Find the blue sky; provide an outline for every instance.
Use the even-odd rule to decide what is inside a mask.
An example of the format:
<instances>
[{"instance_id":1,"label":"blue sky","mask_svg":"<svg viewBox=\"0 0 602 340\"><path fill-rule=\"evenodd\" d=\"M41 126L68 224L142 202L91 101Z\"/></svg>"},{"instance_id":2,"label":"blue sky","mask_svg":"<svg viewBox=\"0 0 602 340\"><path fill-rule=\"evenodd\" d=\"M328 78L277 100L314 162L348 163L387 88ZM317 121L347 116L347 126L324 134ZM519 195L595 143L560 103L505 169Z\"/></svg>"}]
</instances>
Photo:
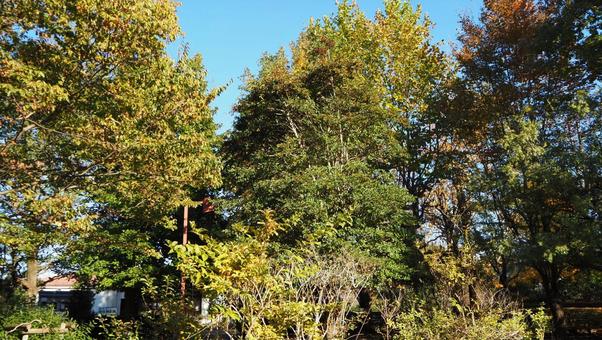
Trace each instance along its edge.
<instances>
[{"instance_id":1,"label":"blue sky","mask_svg":"<svg viewBox=\"0 0 602 340\"><path fill-rule=\"evenodd\" d=\"M332 14L335 10L335 0L181 0L181 5L178 10L179 21L185 36L168 48L169 54L175 57L182 43L188 44L191 53L201 53L208 72L207 79L211 88L230 83L226 91L212 103L219 109L215 119L221 126L220 132L229 129L234 118L232 107L239 95L240 77L246 67L256 72L258 60L264 52L274 52L283 46L287 47L298 35L308 23L311 17L318 18ZM458 27L458 19L461 14L477 16L482 0L410 0L415 5L421 4L424 11L435 25L433 35L435 41L444 41L446 46L455 39ZM356 0L361 9L371 17L378 8L382 8L382 0Z\"/></svg>"}]
</instances>

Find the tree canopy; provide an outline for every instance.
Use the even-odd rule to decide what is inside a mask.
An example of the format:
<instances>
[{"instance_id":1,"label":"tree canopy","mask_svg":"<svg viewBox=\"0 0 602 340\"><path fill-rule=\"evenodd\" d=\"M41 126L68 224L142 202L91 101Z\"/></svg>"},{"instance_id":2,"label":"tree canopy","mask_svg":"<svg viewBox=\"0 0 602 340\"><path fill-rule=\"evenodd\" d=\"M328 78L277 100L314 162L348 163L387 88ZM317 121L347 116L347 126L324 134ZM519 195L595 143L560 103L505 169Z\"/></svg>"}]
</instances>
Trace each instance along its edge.
<instances>
[{"instance_id":1,"label":"tree canopy","mask_svg":"<svg viewBox=\"0 0 602 340\"><path fill-rule=\"evenodd\" d=\"M388 339L502 339L564 337L591 332L601 315L578 308L602 303L601 221L602 175L601 6L594 0L484 0L479 17L461 17L458 44L449 53L431 38L432 22L419 8L404 0L386 0L371 19L352 1L337 2L335 13L309 22L287 49L262 55L257 72L245 71L233 127L218 136L212 101L224 88L209 89L201 55L191 55L185 45L174 59L165 51L181 34L173 0L0 0L0 324L7 329L33 318L50 328L67 321L66 317L33 305L46 273L76 278L81 289L126 291L121 319L96 318L70 335L106 338L164 338L225 337L247 339L343 339L367 335Z\"/></svg>"},{"instance_id":2,"label":"tree canopy","mask_svg":"<svg viewBox=\"0 0 602 340\"><path fill-rule=\"evenodd\" d=\"M214 122L209 104L216 92L209 92L204 78L205 72L199 56L189 57L185 50L178 61L172 61L165 52L165 46L179 34L174 3L167 1L143 1L79 2L49 1L7 1L2 3L0 97L2 114L0 124L0 223L2 243L10 249L13 267L23 260L30 261L31 280L36 280L35 262L43 256L96 229L98 219L109 214L117 218L137 219L141 223L152 222L189 200L189 188L219 185L219 162L212 149L216 142Z\"/></svg>"}]
</instances>

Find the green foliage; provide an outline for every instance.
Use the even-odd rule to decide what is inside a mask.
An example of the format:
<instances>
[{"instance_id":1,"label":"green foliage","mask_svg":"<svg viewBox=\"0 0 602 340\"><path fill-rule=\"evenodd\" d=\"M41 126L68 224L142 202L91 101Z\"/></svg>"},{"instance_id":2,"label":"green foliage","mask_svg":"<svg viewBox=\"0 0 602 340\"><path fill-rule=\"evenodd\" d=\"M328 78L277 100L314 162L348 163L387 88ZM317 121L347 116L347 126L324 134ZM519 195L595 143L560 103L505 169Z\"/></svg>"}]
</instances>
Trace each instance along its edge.
<instances>
[{"instance_id":1,"label":"green foliage","mask_svg":"<svg viewBox=\"0 0 602 340\"><path fill-rule=\"evenodd\" d=\"M455 126L476 159L470 169L473 198L478 204L476 237L493 268L498 272L502 285L509 289L512 280L531 271L538 275L547 305L552 309L557 326L561 327L563 315L559 302L568 297L561 296L560 286L564 276L578 269L601 268L594 256L599 258L600 192L597 188L600 182L599 145L601 126L599 68L582 49L589 43L594 49L600 34L593 27L599 26L599 6L587 1L578 4L568 1L522 1L496 0L486 2L479 22L464 17L461 37L462 47L455 52L462 74L462 89L456 92L461 112L470 112L469 128L462 123Z\"/></svg>"},{"instance_id":2,"label":"green foliage","mask_svg":"<svg viewBox=\"0 0 602 340\"><path fill-rule=\"evenodd\" d=\"M550 323L551 317L544 312L543 308L534 311L519 309L510 301L504 299L502 294L494 293L493 295L479 296L488 300L485 304L464 305L453 297L437 295L418 296L406 293L401 293L403 298L398 300L400 303L395 313L385 319L387 331L382 333L385 339L544 339L544 335L550 331Z\"/></svg>"},{"instance_id":3,"label":"green foliage","mask_svg":"<svg viewBox=\"0 0 602 340\"><path fill-rule=\"evenodd\" d=\"M54 311L53 307L38 307L31 304L24 304L20 305L14 305L14 309L8 312L4 311L0 318L0 323L2 328L0 331L0 339L21 339L20 331L10 332L19 325L28 323L32 324L33 328L60 328L62 323L75 325L69 332L62 334L48 334L43 336L44 339L65 339L69 340L84 339L91 339L88 328L76 324L64 315ZM37 336L30 336L30 338L37 338Z\"/></svg>"},{"instance_id":4,"label":"green foliage","mask_svg":"<svg viewBox=\"0 0 602 340\"><path fill-rule=\"evenodd\" d=\"M602 274L599 270L586 269L584 270L579 270L572 275L568 275L564 278L560 288L563 296L570 297L571 300L576 301L598 301L602 300Z\"/></svg>"},{"instance_id":5,"label":"green foliage","mask_svg":"<svg viewBox=\"0 0 602 340\"><path fill-rule=\"evenodd\" d=\"M152 281L146 281L142 292L145 302L146 308L141 315L141 329L140 334L146 339L159 339L157 338L170 339L195 338L201 336L208 328L204 322L204 316L195 310L194 300L189 297L183 299L179 291L173 287L179 287L180 282L173 277L168 276L164 276L159 283Z\"/></svg>"},{"instance_id":6,"label":"green foliage","mask_svg":"<svg viewBox=\"0 0 602 340\"><path fill-rule=\"evenodd\" d=\"M97 331L95 337L103 339L115 339L136 340L141 339L139 332L140 324L136 321L125 321L112 317L97 317L92 324Z\"/></svg>"},{"instance_id":7,"label":"green foliage","mask_svg":"<svg viewBox=\"0 0 602 340\"><path fill-rule=\"evenodd\" d=\"M53 264L54 258L45 258L49 248L60 249L67 255L76 241L114 236L103 230L107 224L117 224L130 219L143 226L156 225L157 220L189 200L191 187L201 188L220 184L219 162L213 151L216 139L210 102L219 91L208 91L201 56L189 56L185 48L175 62L167 54L164 48L180 34L175 9L177 4L168 0L78 1L51 0L47 1L7 1L0 3L0 68L0 198L0 244L9 247L14 261ZM100 275L115 269L97 262L94 266ZM144 241L134 237L134 244L123 248L132 248ZM76 246L80 260L85 243ZM147 244L147 256L156 256ZM29 266L33 278L35 274L36 266ZM29 282L32 292L37 283ZM90 260L76 265L87 266Z\"/></svg>"},{"instance_id":8,"label":"green foliage","mask_svg":"<svg viewBox=\"0 0 602 340\"><path fill-rule=\"evenodd\" d=\"M77 242L73 242L68 245L64 254L59 257L61 269L67 272L76 272L81 282L88 282L98 289L111 289L117 287L128 287L141 286L141 282L145 279L149 279L162 270L161 263L165 254L162 250L164 240L175 237L172 232L168 232L160 226L140 225L123 221L112 221L108 219L99 221L99 226L94 232L81 235Z\"/></svg>"},{"instance_id":9,"label":"green foliage","mask_svg":"<svg viewBox=\"0 0 602 340\"><path fill-rule=\"evenodd\" d=\"M602 96L600 74L600 6L593 1L485 0L479 20L461 18L460 47L454 51L458 69L430 38L431 22L407 0L387 0L371 20L352 1L340 1L335 14L309 23L287 53L283 49L261 58L257 74L246 73L235 125L222 141L217 137L211 102L221 89L209 90L201 56L190 56L185 47L175 61L164 50L180 35L174 3L170 0L61 1L0 1L0 320L3 326L36 320L36 325L55 327L69 320L51 309L34 307L16 287L25 285L31 298L37 291L39 271L49 269L56 273L76 273L82 285L143 291L145 309L137 322L100 318L94 324L100 338L195 338L220 332L248 339L343 339L370 316L357 302L360 292L371 297L370 308L385 320L379 331L385 338L423 339L545 338L550 318L543 310L527 311L509 293L546 302L558 332L565 326L562 300L590 300L600 296L601 240ZM224 219L224 231L191 223L191 244L178 245L177 209L216 188L222 215L196 219ZM192 299L181 300L171 281L181 270L212 307L208 318L195 312ZM64 337L85 338L90 334L81 326Z\"/></svg>"},{"instance_id":10,"label":"green foliage","mask_svg":"<svg viewBox=\"0 0 602 340\"><path fill-rule=\"evenodd\" d=\"M395 339L483 339L487 338L504 339L531 339L532 335L528 328L527 317L524 313L517 312L507 316L507 311L497 311L484 315L480 315L476 318L472 320L468 320L457 317L452 311L416 309L411 309L410 311L400 314L396 326L399 332ZM538 335L542 331L537 329Z\"/></svg>"},{"instance_id":11,"label":"green foliage","mask_svg":"<svg viewBox=\"0 0 602 340\"><path fill-rule=\"evenodd\" d=\"M239 336L251 339L271 339L286 338L288 334L294 334L295 338L306 339L326 337L335 339L344 338L355 321L348 314L356 309L357 298L361 290L367 286L375 267L365 258L347 248L341 248L338 253L322 255L317 252L316 244L321 238L317 234L310 240L300 242L296 248L288 248L269 241L279 232L286 228L274 220L268 211L263 222L256 229L237 225L240 236L230 241L222 242L201 233L203 244L171 245L179 260L178 268L182 270L203 293L205 297L212 299L211 322L227 330L231 323L240 325L241 332Z\"/></svg>"},{"instance_id":12,"label":"green foliage","mask_svg":"<svg viewBox=\"0 0 602 340\"><path fill-rule=\"evenodd\" d=\"M408 280L413 275L417 254L414 248L415 227L421 217L417 201L408 194L421 195L434 180L421 178L417 173L432 173L434 164L433 133L420 125L435 122L428 105L436 83L446 80L447 64L438 49L429 42L428 22L406 2L385 1L385 10L369 21L354 3L341 2L335 15L311 23L292 46L290 60L283 51L261 58L258 75L247 74L243 96L236 105L239 116L223 147L225 188L234 196L225 207L235 221L254 222L258 211L272 208L278 216L303 222L280 235L278 241L290 245L322 225L331 223L339 214L348 214L351 220L337 234L338 239L355 245L383 263L377 282Z\"/></svg>"}]
</instances>

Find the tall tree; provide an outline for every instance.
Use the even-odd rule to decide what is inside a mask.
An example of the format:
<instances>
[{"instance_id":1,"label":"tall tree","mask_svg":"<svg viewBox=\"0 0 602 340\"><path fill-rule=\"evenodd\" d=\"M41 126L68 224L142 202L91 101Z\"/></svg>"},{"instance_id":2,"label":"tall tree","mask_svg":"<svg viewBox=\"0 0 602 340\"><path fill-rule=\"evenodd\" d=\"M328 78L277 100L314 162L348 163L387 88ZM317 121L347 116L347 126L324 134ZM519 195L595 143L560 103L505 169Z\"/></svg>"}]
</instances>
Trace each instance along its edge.
<instances>
[{"instance_id":1,"label":"tall tree","mask_svg":"<svg viewBox=\"0 0 602 340\"><path fill-rule=\"evenodd\" d=\"M569 28L558 23L574 23L575 5L571 1L491 0L485 2L479 23L464 17L460 40L462 44L456 55L461 67L465 88L457 94L465 101L463 114L471 119L457 124L476 151L479 160L473 170L479 200L484 208L478 221L484 226L480 230L491 243L510 241L517 264L537 271L544 290L545 300L553 312L557 325L562 325L563 313L561 308L560 281L564 273L578 262L589 262L599 247L600 229L599 200L600 170L599 166L600 108L597 67L588 54L584 52L584 46L597 41L598 6L587 2L582 3L590 7L578 11L582 20ZM498 255L504 260L511 253L506 246ZM587 27L593 27L592 33L582 32ZM499 272L508 272L506 267Z\"/></svg>"},{"instance_id":2,"label":"tall tree","mask_svg":"<svg viewBox=\"0 0 602 340\"><path fill-rule=\"evenodd\" d=\"M383 105L397 118L391 128L402 151L393 156L388 164L392 169L397 182L416 198L412 205L412 212L417 225L425 221L424 210L427 205L426 198L427 194L443 176L447 166L445 161L450 150L450 141L444 129L445 120L437 103L444 94L445 85L454 78L447 57L436 45L431 43L430 29L431 24L428 18L423 19L420 9L414 10L408 1L385 1L383 12L377 13L372 37L378 44L380 60L379 67L384 96Z\"/></svg>"},{"instance_id":3,"label":"tall tree","mask_svg":"<svg viewBox=\"0 0 602 340\"><path fill-rule=\"evenodd\" d=\"M211 150L215 140L215 128L209 103L215 93L208 93L200 57L190 57L184 52L176 63L166 55L165 46L179 34L174 3L168 0L70 1L59 0L39 1L9 1L0 4L0 150L0 243L10 248L19 262L27 261L27 279L23 281L33 295L37 289L38 263L56 254L57 250L82 236L91 234L98 225L95 220L108 210L147 225L186 200L189 187L202 187L219 183L219 162Z\"/></svg>"},{"instance_id":4,"label":"tall tree","mask_svg":"<svg viewBox=\"0 0 602 340\"><path fill-rule=\"evenodd\" d=\"M223 147L226 187L233 195L235 208L230 212L237 218L249 221L262 209L274 209L278 217L299 219L301 228L294 228L283 235L282 240L291 243L300 236L326 223L341 223L341 217L347 217L337 236L384 260L383 276L406 281L416 260L414 244L419 215L414 202L408 193L421 194L428 185L432 179L424 180L424 172L431 172L434 160L427 147L432 145L432 133L425 124L429 100L437 83L446 77L446 63L440 52L429 41L429 23L406 2L385 1L385 10L370 21L353 3L341 2L334 16L312 22L292 46L292 57L288 59L283 51L262 58L258 75L247 75L244 95L235 108L240 114Z\"/></svg>"}]
</instances>

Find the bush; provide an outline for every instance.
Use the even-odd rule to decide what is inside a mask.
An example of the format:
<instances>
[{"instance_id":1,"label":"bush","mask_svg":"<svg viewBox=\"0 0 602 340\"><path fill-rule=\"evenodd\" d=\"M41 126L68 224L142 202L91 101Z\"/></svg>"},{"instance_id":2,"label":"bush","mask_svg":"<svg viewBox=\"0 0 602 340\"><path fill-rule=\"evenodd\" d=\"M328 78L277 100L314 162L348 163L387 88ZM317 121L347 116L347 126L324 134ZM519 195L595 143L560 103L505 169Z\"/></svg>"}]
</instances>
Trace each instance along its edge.
<instances>
[{"instance_id":1,"label":"bush","mask_svg":"<svg viewBox=\"0 0 602 340\"><path fill-rule=\"evenodd\" d=\"M514 311L509 314L502 310L492 310L480 315L471 312L466 315L458 315L450 310L444 310L437 307L433 308L428 308L424 306L415 307L398 315L394 323L395 333L394 339L447 339L451 340L460 339L474 340L487 339L505 340L524 339L543 339L546 332L550 319L542 310L533 314L528 311ZM529 320L536 319L539 321L530 326Z\"/></svg>"},{"instance_id":2,"label":"bush","mask_svg":"<svg viewBox=\"0 0 602 340\"><path fill-rule=\"evenodd\" d=\"M173 243L172 248L179 260L178 267L186 273L196 287L213 299L210 317L216 328L226 331L234 324L237 334L248 339L280 339L284 338L311 339L323 338L334 339L344 338L357 324L362 311L357 308L357 296L369 284L374 272L374 265L367 257L343 246L335 254L321 254L313 242L307 241L295 249L287 249L270 242L270 237L276 234L281 227L266 213L266 220L256 231L239 225L242 235L235 240L222 242L200 233L204 245L189 244L184 246Z\"/></svg>"},{"instance_id":3,"label":"bush","mask_svg":"<svg viewBox=\"0 0 602 340\"><path fill-rule=\"evenodd\" d=\"M69 332L62 334L49 334L41 336L45 339L57 339L74 340L91 339L88 328L77 325L73 320L69 319L66 315L56 312L53 307L40 307L27 303L22 305L14 305L10 308L5 308L4 311L7 314L2 315L0 320L2 327L0 331L0 339L21 339L20 332L16 330L17 326L30 323L36 328L59 328L62 323L72 324L73 328ZM30 338L35 338L35 336L30 336Z\"/></svg>"},{"instance_id":4,"label":"bush","mask_svg":"<svg viewBox=\"0 0 602 340\"><path fill-rule=\"evenodd\" d=\"M385 325L380 333L387 339L454 339L465 339L469 340L486 339L507 340L514 339L544 339L545 332L549 331L550 317L546 315L543 309L532 311L519 308L517 304L508 299L498 292L486 290L478 292L477 297L472 304L467 306L463 305L453 298L448 299L438 294L420 298L407 294L402 304L395 305L396 314L384 313ZM489 303L482 303L486 298ZM382 303L374 305L382 306ZM388 308L392 308L389 303Z\"/></svg>"},{"instance_id":5,"label":"bush","mask_svg":"<svg viewBox=\"0 0 602 340\"><path fill-rule=\"evenodd\" d=\"M139 322L135 321L124 321L114 317L104 317L100 316L94 320L91 325L94 329L94 339L105 339L134 340L141 339L139 332Z\"/></svg>"},{"instance_id":6,"label":"bush","mask_svg":"<svg viewBox=\"0 0 602 340\"><path fill-rule=\"evenodd\" d=\"M159 284L149 280L145 281L145 286L143 290L143 295L145 303L145 309L142 313L142 334L144 338L153 339L169 339L196 338L204 332L207 327L203 322L202 315L196 311L194 300L188 298L183 301L179 291L175 288L181 283L173 277L165 276Z\"/></svg>"},{"instance_id":7,"label":"bush","mask_svg":"<svg viewBox=\"0 0 602 340\"><path fill-rule=\"evenodd\" d=\"M379 293L379 297L373 306L381 315L385 323L379 332L387 339L494 339L498 340L513 339L543 339L545 333L550 331L550 317L541 309L534 311L523 309L519 303L507 295L506 291L498 289L493 286L494 279L485 275L477 276L476 272L485 273L479 266L478 259L469 246L465 245L460 254L453 255L433 248L425 255L431 274L435 279L435 284L419 294L407 288L390 289Z\"/></svg>"}]
</instances>

